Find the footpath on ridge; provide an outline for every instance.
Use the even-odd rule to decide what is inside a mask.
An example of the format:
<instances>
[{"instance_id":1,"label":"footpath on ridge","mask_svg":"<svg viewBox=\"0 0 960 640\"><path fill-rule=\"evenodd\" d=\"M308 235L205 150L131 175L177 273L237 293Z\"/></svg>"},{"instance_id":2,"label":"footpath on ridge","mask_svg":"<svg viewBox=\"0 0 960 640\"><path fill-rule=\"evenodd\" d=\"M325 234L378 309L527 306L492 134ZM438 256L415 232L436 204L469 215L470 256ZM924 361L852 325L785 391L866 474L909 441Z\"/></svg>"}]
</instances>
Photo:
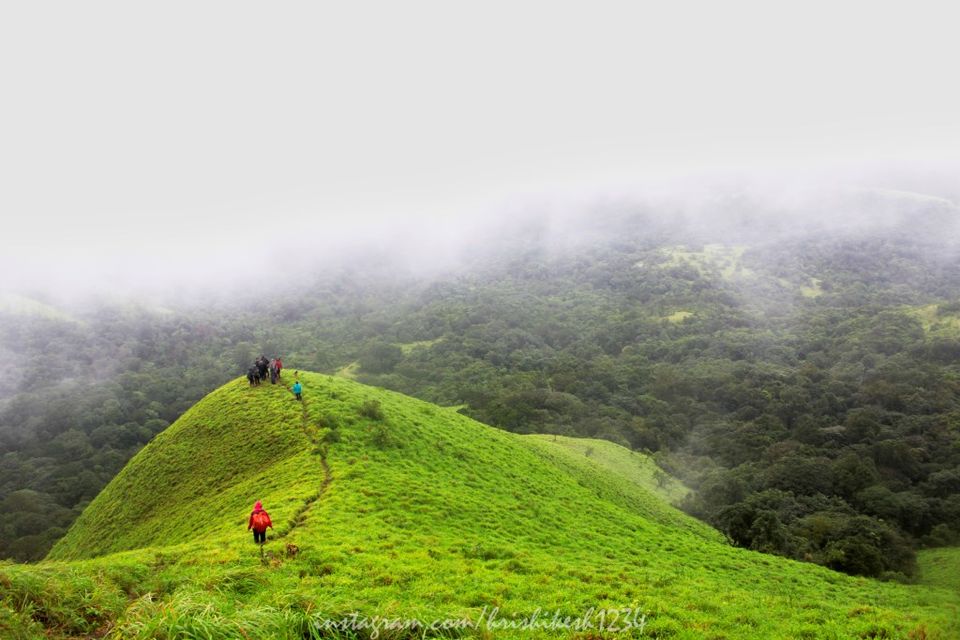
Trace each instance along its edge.
<instances>
[{"instance_id":1,"label":"footpath on ridge","mask_svg":"<svg viewBox=\"0 0 960 640\"><path fill-rule=\"evenodd\" d=\"M333 480L333 476L326 458L327 452L327 445L317 439L315 428L310 422L309 414L307 408L307 398L302 398L301 403L301 428L308 439L314 447L320 458L320 462L324 472L324 478L317 492L306 499L301 507L295 512L288 525L277 537L281 539L286 537L297 527L305 521L307 513L311 506L321 498ZM282 382L283 386L292 393L291 386L288 382Z\"/></svg>"}]
</instances>

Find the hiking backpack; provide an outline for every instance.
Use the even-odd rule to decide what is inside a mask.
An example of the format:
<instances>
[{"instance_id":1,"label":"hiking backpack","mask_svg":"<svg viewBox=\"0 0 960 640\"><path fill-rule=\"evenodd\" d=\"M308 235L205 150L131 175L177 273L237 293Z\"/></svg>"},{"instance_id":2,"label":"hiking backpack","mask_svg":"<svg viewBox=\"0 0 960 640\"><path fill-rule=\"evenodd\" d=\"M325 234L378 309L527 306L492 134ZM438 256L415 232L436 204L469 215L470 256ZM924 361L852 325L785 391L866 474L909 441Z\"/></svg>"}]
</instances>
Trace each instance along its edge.
<instances>
[{"instance_id":1,"label":"hiking backpack","mask_svg":"<svg viewBox=\"0 0 960 640\"><path fill-rule=\"evenodd\" d=\"M269 522L269 517L265 511L261 511L257 512L254 512L252 516L252 527L254 531L263 532L267 529Z\"/></svg>"}]
</instances>

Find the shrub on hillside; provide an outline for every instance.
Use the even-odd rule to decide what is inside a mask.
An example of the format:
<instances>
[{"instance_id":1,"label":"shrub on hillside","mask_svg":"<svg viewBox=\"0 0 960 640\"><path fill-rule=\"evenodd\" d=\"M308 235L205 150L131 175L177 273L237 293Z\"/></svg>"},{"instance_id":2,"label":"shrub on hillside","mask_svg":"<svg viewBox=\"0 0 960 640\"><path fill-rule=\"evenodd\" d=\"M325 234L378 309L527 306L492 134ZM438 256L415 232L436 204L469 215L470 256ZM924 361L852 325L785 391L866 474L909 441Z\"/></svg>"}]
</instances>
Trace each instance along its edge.
<instances>
[{"instance_id":1,"label":"shrub on hillside","mask_svg":"<svg viewBox=\"0 0 960 640\"><path fill-rule=\"evenodd\" d=\"M366 400L361 406L359 410L359 414L370 419L380 421L384 419L384 416L380 402L376 400Z\"/></svg>"},{"instance_id":2,"label":"shrub on hillside","mask_svg":"<svg viewBox=\"0 0 960 640\"><path fill-rule=\"evenodd\" d=\"M396 446L400 446L401 444L384 423L377 423L371 428L372 438L374 445L381 449Z\"/></svg>"},{"instance_id":3,"label":"shrub on hillside","mask_svg":"<svg viewBox=\"0 0 960 640\"><path fill-rule=\"evenodd\" d=\"M318 419L318 425L322 428L333 430L338 429L341 425L341 420L337 415L330 413L325 413Z\"/></svg>"},{"instance_id":4,"label":"shrub on hillside","mask_svg":"<svg viewBox=\"0 0 960 640\"><path fill-rule=\"evenodd\" d=\"M806 539L814 560L836 570L851 574L879 577L886 572L896 572L911 576L915 567L915 554L907 540L888 524L868 516L831 512L821 512L799 519L792 529Z\"/></svg>"}]
</instances>

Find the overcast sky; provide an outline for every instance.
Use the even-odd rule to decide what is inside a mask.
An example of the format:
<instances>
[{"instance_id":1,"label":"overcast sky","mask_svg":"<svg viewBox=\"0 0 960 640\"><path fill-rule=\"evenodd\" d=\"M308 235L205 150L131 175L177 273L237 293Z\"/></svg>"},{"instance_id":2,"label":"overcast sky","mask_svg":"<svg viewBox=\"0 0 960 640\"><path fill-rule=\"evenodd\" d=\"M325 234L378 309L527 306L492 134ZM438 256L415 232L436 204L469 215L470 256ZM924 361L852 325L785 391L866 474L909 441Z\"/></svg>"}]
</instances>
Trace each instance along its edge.
<instances>
[{"instance_id":1,"label":"overcast sky","mask_svg":"<svg viewBox=\"0 0 960 640\"><path fill-rule=\"evenodd\" d=\"M6 2L0 10L0 227L7 263L0 285L16 285L38 278L74 282L168 267L179 278L201 263L212 270L235 264L256 245L301 250L313 237L335 238L347 228L381 229L398 224L416 232L486 210L524 194L631 184L657 177L719 169L779 170L955 160L960 156L960 42L952 3L802 2L445 2L226 2Z\"/></svg>"}]
</instances>

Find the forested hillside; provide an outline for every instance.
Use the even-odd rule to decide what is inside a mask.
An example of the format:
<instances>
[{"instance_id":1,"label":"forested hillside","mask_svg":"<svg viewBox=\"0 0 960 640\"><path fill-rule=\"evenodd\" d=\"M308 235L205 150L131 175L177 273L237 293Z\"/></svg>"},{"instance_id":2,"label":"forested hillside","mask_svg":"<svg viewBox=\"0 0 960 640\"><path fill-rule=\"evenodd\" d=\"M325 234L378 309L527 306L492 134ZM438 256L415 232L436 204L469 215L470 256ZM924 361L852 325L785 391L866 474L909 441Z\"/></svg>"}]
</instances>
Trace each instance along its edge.
<instances>
[{"instance_id":1,"label":"forested hillside","mask_svg":"<svg viewBox=\"0 0 960 640\"><path fill-rule=\"evenodd\" d=\"M200 308L168 299L166 308L103 302L77 309L41 304L6 305L0 323L4 355L15 371L5 383L0 423L4 459L0 492L6 510L2 554L21 559L39 559L80 510L141 446L206 392L239 373L260 352L283 355L287 365L335 373L446 405L506 430L598 437L655 453L660 464L695 488L683 506L743 546L824 564L851 573L895 577L911 575L915 547L955 542L960 531L960 274L956 208L944 201L869 193L855 199L860 223L824 210L809 219L770 218L741 201L719 204L715 217L690 219L642 207L605 206L562 224L533 217L477 239L456 268L430 274L407 272L374 254L300 278L300 290L220 298Z\"/></svg>"}]
</instances>

